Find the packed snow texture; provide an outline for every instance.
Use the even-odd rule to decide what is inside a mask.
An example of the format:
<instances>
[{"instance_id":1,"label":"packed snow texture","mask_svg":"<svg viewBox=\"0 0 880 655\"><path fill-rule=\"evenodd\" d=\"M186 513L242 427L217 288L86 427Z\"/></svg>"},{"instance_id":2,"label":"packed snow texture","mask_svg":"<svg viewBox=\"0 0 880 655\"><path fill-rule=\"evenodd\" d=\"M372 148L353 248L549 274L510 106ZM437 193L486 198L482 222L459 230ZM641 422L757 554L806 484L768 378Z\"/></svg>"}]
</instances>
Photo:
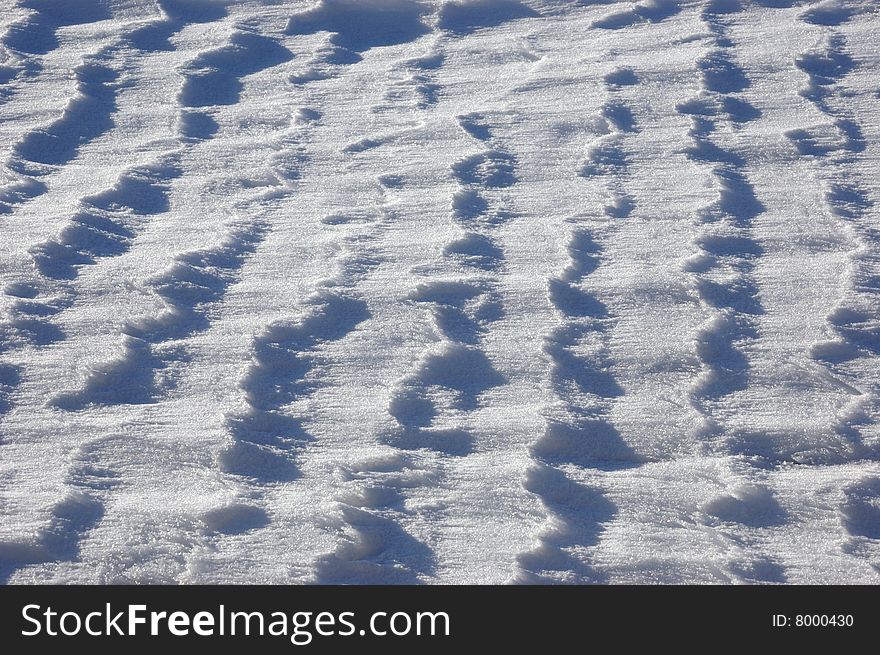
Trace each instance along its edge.
<instances>
[{"instance_id":1,"label":"packed snow texture","mask_svg":"<svg viewBox=\"0 0 880 655\"><path fill-rule=\"evenodd\" d=\"M24 583L878 583L880 572L880 5L865 0L9 0L0 14L0 581Z\"/></svg>"}]
</instances>

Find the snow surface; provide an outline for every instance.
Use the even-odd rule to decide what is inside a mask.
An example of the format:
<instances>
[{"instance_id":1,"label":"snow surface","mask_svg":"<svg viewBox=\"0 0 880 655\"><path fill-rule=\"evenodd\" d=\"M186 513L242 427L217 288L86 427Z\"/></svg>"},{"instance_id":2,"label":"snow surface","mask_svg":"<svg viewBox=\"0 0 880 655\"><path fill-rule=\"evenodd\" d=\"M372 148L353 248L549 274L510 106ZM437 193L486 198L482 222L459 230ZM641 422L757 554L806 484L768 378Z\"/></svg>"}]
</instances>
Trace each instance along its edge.
<instances>
[{"instance_id":1,"label":"snow surface","mask_svg":"<svg viewBox=\"0 0 880 655\"><path fill-rule=\"evenodd\" d=\"M874 0L20 0L0 3L0 579L10 582L533 583L880 583L880 9Z\"/></svg>"}]
</instances>

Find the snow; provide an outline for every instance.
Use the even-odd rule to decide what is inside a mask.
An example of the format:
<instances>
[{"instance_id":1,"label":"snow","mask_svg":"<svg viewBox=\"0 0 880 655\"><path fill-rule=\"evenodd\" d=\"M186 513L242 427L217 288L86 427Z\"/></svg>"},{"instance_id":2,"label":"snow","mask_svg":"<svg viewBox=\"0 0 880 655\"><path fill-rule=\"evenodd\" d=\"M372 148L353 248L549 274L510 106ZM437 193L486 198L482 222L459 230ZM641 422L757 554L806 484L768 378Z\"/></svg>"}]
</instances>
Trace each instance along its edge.
<instances>
[{"instance_id":1,"label":"snow","mask_svg":"<svg viewBox=\"0 0 880 655\"><path fill-rule=\"evenodd\" d=\"M871 0L20 0L0 6L0 579L9 583L872 583L880 582L880 376L878 372L880 145L880 11Z\"/></svg>"}]
</instances>

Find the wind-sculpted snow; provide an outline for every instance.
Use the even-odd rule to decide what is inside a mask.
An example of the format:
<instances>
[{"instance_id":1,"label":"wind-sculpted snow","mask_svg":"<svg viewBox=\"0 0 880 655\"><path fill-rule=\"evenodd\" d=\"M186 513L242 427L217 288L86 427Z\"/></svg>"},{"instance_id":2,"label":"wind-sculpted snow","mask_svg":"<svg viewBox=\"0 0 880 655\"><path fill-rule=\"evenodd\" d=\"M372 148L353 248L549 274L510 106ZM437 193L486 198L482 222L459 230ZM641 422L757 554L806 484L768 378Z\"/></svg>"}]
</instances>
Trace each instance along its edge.
<instances>
[{"instance_id":1,"label":"wind-sculpted snow","mask_svg":"<svg viewBox=\"0 0 880 655\"><path fill-rule=\"evenodd\" d=\"M494 27L509 21L521 18L539 16L537 12L519 0L453 0L443 4L439 12L439 26L443 29L460 34L466 34L478 29Z\"/></svg>"},{"instance_id":2,"label":"wind-sculpted snow","mask_svg":"<svg viewBox=\"0 0 880 655\"><path fill-rule=\"evenodd\" d=\"M169 35L181 30L187 22L180 15L165 13L145 26L125 31L121 39L86 57L73 69L76 94L68 100L60 113L60 117L50 124L32 129L21 137L13 146L7 167L17 178L0 188L0 213L8 213L14 205L23 203L47 192L49 188L44 179L50 180L58 171L57 167L71 163L83 146L105 135L115 127L113 115L118 111L117 97L119 89L123 84L113 63L125 55L124 45L131 41L138 42L136 36L145 30L168 30ZM47 24L54 26L85 23L109 19L112 15L102 3L67 4L50 2L40 6L42 12L48 12ZM39 69L31 71L32 76L39 79ZM54 39L48 49L56 48L58 44ZM24 37L29 43L34 41L33 37ZM29 62L35 65L32 57Z\"/></svg>"},{"instance_id":3,"label":"wind-sculpted snow","mask_svg":"<svg viewBox=\"0 0 880 655\"><path fill-rule=\"evenodd\" d=\"M238 102L242 87L240 77L286 62L293 57L288 50L272 39L247 32L238 32L231 37L228 45L216 50L204 53L188 64L184 72L186 81L180 93L180 103L186 107L200 107L233 104Z\"/></svg>"},{"instance_id":4,"label":"wind-sculpted snow","mask_svg":"<svg viewBox=\"0 0 880 655\"><path fill-rule=\"evenodd\" d=\"M113 70L103 66L86 64L76 70L79 95L68 103L60 120L43 130L33 133L18 145L18 155L28 161L47 164L61 164L71 160L75 156L78 146L83 142L94 138L112 127L110 116L115 109L114 96L111 85L118 77Z\"/></svg>"},{"instance_id":5,"label":"wind-sculpted snow","mask_svg":"<svg viewBox=\"0 0 880 655\"><path fill-rule=\"evenodd\" d=\"M169 39L188 24L217 21L228 15L225 6L230 0L158 0L158 5L163 13L163 18L148 24L135 30L127 36L132 46L143 51L170 51L175 48Z\"/></svg>"},{"instance_id":6,"label":"wind-sculpted snow","mask_svg":"<svg viewBox=\"0 0 880 655\"><path fill-rule=\"evenodd\" d=\"M56 239L34 245L30 250L36 270L47 278L70 279L76 277L78 267L96 263L98 258L117 256L128 250L135 235L138 218L167 212L169 208L167 197L168 182L182 173L171 158L154 166L133 169L123 174L114 187L97 195L82 200L83 209L72 217Z\"/></svg>"},{"instance_id":7,"label":"wind-sculpted snow","mask_svg":"<svg viewBox=\"0 0 880 655\"><path fill-rule=\"evenodd\" d=\"M803 53L796 62L799 69L807 74L809 82L801 93L829 118L829 124L814 130L792 130L786 133L796 144L800 153L829 159L829 169L825 175L827 182L826 200L831 210L845 225L849 225L856 240L852 253L852 269L853 289L828 316L828 321L840 337L836 340L815 344L812 350L814 356L834 370L846 371L846 361L862 357L874 358L880 351L877 346L877 331L868 317L877 307L873 260L877 257L873 247L875 230L864 222L872 204L865 191L858 172L851 170L866 146L860 127L835 96L835 86L855 68L856 64L846 51L844 38L830 29L836 21L830 21L827 11L823 13L804 13L804 20L829 26L825 48ZM852 404L841 413L840 436L852 442L848 447L861 455L866 444L862 443L859 424L864 422L862 405L870 401L868 390L856 391ZM818 136L823 128L830 135L824 141ZM838 22L844 22L849 15L843 14Z\"/></svg>"},{"instance_id":8,"label":"wind-sculpted snow","mask_svg":"<svg viewBox=\"0 0 880 655\"><path fill-rule=\"evenodd\" d=\"M76 155L81 145L102 135L113 127L112 115L116 109L116 97L114 85L117 79L116 71L103 65L85 62L75 69L77 84L77 94L67 103L60 118L49 125L26 134L13 148L13 158L8 165L9 169L23 176L0 190L0 214L10 212L12 206L46 192L48 186L38 178L51 172L40 165L58 166L70 162Z\"/></svg>"},{"instance_id":9,"label":"wind-sculpted snow","mask_svg":"<svg viewBox=\"0 0 880 655\"><path fill-rule=\"evenodd\" d=\"M311 440L294 419L280 411L295 399L309 393L308 373L313 366L309 353L317 343L341 338L369 316L364 302L334 292L331 285L308 299L305 304L306 315L301 321L288 325L281 323L274 324L254 342L254 362L240 383L249 407L247 414L229 417L227 425L235 443L220 456L224 470L263 481L289 480L297 474L293 457L302 443Z\"/></svg>"},{"instance_id":10,"label":"wind-sculpted snow","mask_svg":"<svg viewBox=\"0 0 880 655\"><path fill-rule=\"evenodd\" d=\"M753 226L765 209L743 169L747 161L732 147L720 147L714 137L726 126L738 128L760 117L762 112L738 95L752 85L746 72L734 59L735 48L725 21L727 16L740 10L739 4L710 3L700 15L713 36L710 48L697 62L702 84L698 95L677 105L678 112L691 117L693 145L686 150L690 159L709 170L717 191L716 199L698 210L697 223L700 227L694 240L695 252L684 262L683 270L693 276L695 293L706 310L706 320L696 333L696 351L703 368L691 387L690 402L704 422L693 434L708 449L718 449L735 442L723 420L724 399L749 386L751 364L744 351L759 336L756 319L764 313L753 272L764 250L753 235ZM757 530L783 523L788 517L764 481L749 481L749 471L739 470L738 481L700 506L707 525L745 525ZM733 555L723 567L735 580L785 582L785 567L754 543L751 550ZM750 544L750 535L737 539Z\"/></svg>"},{"instance_id":11,"label":"wind-sculpted snow","mask_svg":"<svg viewBox=\"0 0 880 655\"><path fill-rule=\"evenodd\" d=\"M59 28L110 19L112 15L109 0L67 0L63 3L52 0L20 0L19 6L34 11L30 16L11 28L4 39L5 44L14 49L30 54L44 54L59 46L56 33Z\"/></svg>"},{"instance_id":12,"label":"wind-sculpted snow","mask_svg":"<svg viewBox=\"0 0 880 655\"><path fill-rule=\"evenodd\" d=\"M540 498L549 518L537 536L538 546L517 557L520 570L516 581L528 583L592 583L605 581L605 576L584 557L584 551L598 544L603 524L615 518L616 506L596 487L581 483L571 470L620 469L638 465L643 459L629 447L615 426L609 411L616 398L625 392L610 369L609 342L614 319L605 303L588 291L589 278L603 263L601 240L608 231L581 217L569 218L570 229L566 246L567 260L561 270L547 280L547 295L559 318L559 325L544 338L543 349L550 361L549 382L558 400L545 412L545 432L532 444L530 451L536 463L529 469L524 487ZM636 207L625 189L629 186L626 147L627 134L638 133L639 127L631 109L620 96L620 88L638 83L638 78L630 68L615 68L603 76L604 100L590 124L595 136L587 147L586 160L579 165L578 174L610 195L602 210L610 219L625 220Z\"/></svg>"},{"instance_id":13,"label":"wind-sculpted snow","mask_svg":"<svg viewBox=\"0 0 880 655\"><path fill-rule=\"evenodd\" d=\"M389 443L405 449L429 448L451 455L467 455L472 449L473 438L463 428L431 428L440 413L439 405L447 405L450 410L468 411L478 407L482 393L505 382L479 346L482 334L502 315L503 310L494 292L492 278L469 277L421 281L409 298L417 304L430 307L438 339L421 357L414 372L398 382L388 410L400 426L400 430L389 436ZM498 149L490 149L454 162L450 171L460 186L453 198L453 216L464 229L484 232L483 240L490 238L485 219L492 214L489 203L480 194L481 190L510 187L517 182L514 157ZM446 246L445 254L456 260L457 243ZM463 193L473 198L464 208L458 201Z\"/></svg>"},{"instance_id":14,"label":"wind-sculpted snow","mask_svg":"<svg viewBox=\"0 0 880 655\"><path fill-rule=\"evenodd\" d=\"M429 4L413 0L322 0L315 8L291 18L288 27L289 34L307 34L319 31L334 32L333 42L339 46L359 53L374 47L406 43L428 33L429 29L422 19L430 10Z\"/></svg>"},{"instance_id":15,"label":"wind-sculpted snow","mask_svg":"<svg viewBox=\"0 0 880 655\"><path fill-rule=\"evenodd\" d=\"M63 224L56 236L27 246L27 253L41 281L34 282L28 274L7 286L6 295L23 298L9 306L9 320L3 324L2 332L5 345L29 343L39 347L62 341L65 335L53 320L62 310L71 306L76 300L76 291L65 285L65 281L75 279L82 267L96 264L100 259L119 256L128 251L136 235L148 217L168 211L168 182L182 173L175 163L175 154L164 154L156 162L135 166L122 172L112 187L80 199L77 210ZM54 168L26 171L30 161L55 165L70 164L81 146L114 128L111 114L117 110L114 84L107 81L117 79L117 73L110 68L84 63L75 69L79 95L70 101L61 118L47 128L29 133L15 146L20 159L14 164L24 171L52 177ZM28 184L16 183L7 188L7 197L16 204L45 192L49 187L31 177ZM108 375L109 369L99 367L97 376Z\"/></svg>"},{"instance_id":16,"label":"wind-sculpted snow","mask_svg":"<svg viewBox=\"0 0 880 655\"><path fill-rule=\"evenodd\" d=\"M628 9L608 14L593 22L594 27L609 29L619 29L645 22L653 22L660 21L675 15L681 10L681 3L677 0L642 0Z\"/></svg>"},{"instance_id":17,"label":"wind-sculpted snow","mask_svg":"<svg viewBox=\"0 0 880 655\"><path fill-rule=\"evenodd\" d=\"M168 200L169 182L183 173L176 162L179 153L173 150L154 163L134 167L122 173L111 188L80 200L78 211L67 220L57 236L31 246L28 250L35 269L44 279L61 281L75 279L82 267L96 264L100 259L119 256L128 251L147 217L165 213L170 209ZM74 155L65 151L84 141L83 132L88 133L96 122L103 121L97 98L73 104L75 109L68 108L61 120L45 131L31 134L18 146L22 155L32 151L31 159L45 159L61 152L59 162ZM146 360L136 354L145 350L136 339L127 338L124 350L126 354L121 361L97 367L94 376L98 387L121 383L116 392L125 396L125 388L144 385L131 381L149 377L149 368L138 369ZM38 344L61 340L58 328L44 319L32 319L26 332L33 335L32 341ZM41 311L29 313L48 318L74 302L75 292L65 288L61 293L66 299L37 305ZM83 80L94 72L86 74L78 69L81 93L85 93ZM98 91L92 91L93 96L108 95L104 85L98 83ZM23 327L21 318L11 322L11 327L21 332ZM143 401L150 396L141 394L139 398Z\"/></svg>"},{"instance_id":18,"label":"wind-sculpted snow","mask_svg":"<svg viewBox=\"0 0 880 655\"><path fill-rule=\"evenodd\" d=\"M626 156L622 148L622 140L627 132L637 131L631 111L627 106L616 100L609 100L603 107L595 123L597 136L589 146L586 159L578 172L583 177L598 177L610 192L610 198L604 210L609 217L624 218L630 214L634 207L632 198L626 193L622 180L626 173L627 165ZM604 81L612 97L620 87L639 83L632 70L625 68L619 68L606 74Z\"/></svg>"},{"instance_id":19,"label":"wind-sculpted snow","mask_svg":"<svg viewBox=\"0 0 880 655\"><path fill-rule=\"evenodd\" d=\"M71 394L62 394L53 399L52 404L73 411L88 404L146 403L154 397L153 371L162 362L151 354L151 345L188 336L207 327L206 307L221 300L228 287L234 282L246 256L253 251L265 232L266 226L258 224L245 227L231 226L225 239L218 246L179 254L166 270L147 282L163 300L167 306L161 314L133 320L123 327L123 345L120 357L95 367L87 379L82 390Z\"/></svg>"},{"instance_id":20,"label":"wind-sculpted snow","mask_svg":"<svg viewBox=\"0 0 880 655\"><path fill-rule=\"evenodd\" d=\"M625 443L608 418L608 405L623 391L607 370L605 346L609 320L606 309L599 301L580 290L577 286L602 262L600 249L586 230L574 228L568 248L570 259L560 276L549 280L550 299L563 318L563 323L546 340L545 351L551 359L551 382L562 401L548 415L544 434L534 443L530 452L539 461L529 472L525 484L526 489L539 496L552 518L538 536L539 547L519 557L520 582L600 582L604 577L571 551L596 544L601 532L601 524L615 517L615 507L599 490L579 483L566 475L563 466L572 465L585 468L632 465L640 460ZM585 356L578 353L587 343L592 354Z\"/></svg>"},{"instance_id":21,"label":"wind-sculpted snow","mask_svg":"<svg viewBox=\"0 0 880 655\"><path fill-rule=\"evenodd\" d=\"M749 228L764 209L741 169L747 163L739 154L716 146L711 137L719 122L742 123L760 115L755 108L732 94L747 89L750 83L744 72L731 58L731 45L713 5L704 12L704 18L715 36L716 46L700 59L698 66L702 79L702 89L699 95L679 105L677 111L691 116L693 145L688 150L689 157L709 167L718 189L718 199L701 210L699 220L705 226L695 241L698 251L686 262L685 269L694 275L696 290L701 302L713 310L704 327L697 333L697 352L704 365L704 371L692 390L692 402L705 417L704 439L720 429L708 407L714 399L742 388L747 384L749 363L741 351L742 345L758 337L752 316L763 313L752 272L756 258L761 255L761 247L751 236ZM732 12L732 5L724 9Z\"/></svg>"},{"instance_id":22,"label":"wind-sculpted snow","mask_svg":"<svg viewBox=\"0 0 880 655\"><path fill-rule=\"evenodd\" d=\"M414 514L406 505L406 490L437 485L438 472L427 465L418 466L415 459L403 453L408 449L448 447L451 442L442 434L433 434L423 443L408 443L405 439L381 437L392 449L391 454L381 457L369 457L343 467L341 474L345 486L335 491L336 511L328 523L338 534L335 547L329 552L318 556L312 564L312 581L325 584L356 583L415 584L434 574L436 559L431 547L403 528L402 520ZM380 206L375 208L377 215L365 217L367 231L364 238L353 240L348 244L337 275L328 285L343 294L354 294L381 262L374 250L383 230L395 216L390 207L389 193L400 186L400 181L386 176L378 176ZM347 320L341 322L336 338L343 338L362 321L375 321L364 301L347 296L346 305L354 311ZM417 406L416 412L433 410L428 401ZM387 410L397 421L393 398ZM432 437L438 445L431 445Z\"/></svg>"},{"instance_id":23,"label":"wind-sculpted snow","mask_svg":"<svg viewBox=\"0 0 880 655\"><path fill-rule=\"evenodd\" d=\"M867 0L17 0L0 9L0 581L11 583L316 583L321 584L870 583L880 581L880 401L878 88L880 15Z\"/></svg>"}]
</instances>

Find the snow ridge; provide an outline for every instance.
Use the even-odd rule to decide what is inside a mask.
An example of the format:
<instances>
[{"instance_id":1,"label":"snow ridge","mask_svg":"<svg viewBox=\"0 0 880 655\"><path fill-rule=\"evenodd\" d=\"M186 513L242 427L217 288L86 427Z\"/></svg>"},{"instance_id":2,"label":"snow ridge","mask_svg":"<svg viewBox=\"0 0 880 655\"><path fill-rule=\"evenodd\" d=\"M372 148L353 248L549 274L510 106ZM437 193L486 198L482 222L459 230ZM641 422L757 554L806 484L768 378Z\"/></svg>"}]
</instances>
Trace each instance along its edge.
<instances>
[{"instance_id":1,"label":"snow ridge","mask_svg":"<svg viewBox=\"0 0 880 655\"><path fill-rule=\"evenodd\" d=\"M707 308L709 316L697 336L697 353L704 369L692 388L690 402L703 417L704 425L695 437L709 446L710 442L724 439L724 428L715 417L712 407L716 400L748 385L749 364L741 350L758 336L753 317L763 312L752 272L756 258L761 255L761 248L750 232L751 224L764 210L742 169L746 162L742 156L715 144L711 138L719 123L729 128L754 119L760 112L736 94L750 85L745 73L733 60L730 54L734 45L726 34L720 14L710 2L702 16L713 34L715 45L697 64L703 80L700 94L677 106L678 111L691 117L693 146L688 149L688 157L708 170L718 194L717 199L701 210L698 222L703 228L694 243L697 250L685 263L684 270L693 276L700 303ZM724 6L725 13L733 11L735 7L729 3Z\"/></svg>"},{"instance_id":2,"label":"snow ridge","mask_svg":"<svg viewBox=\"0 0 880 655\"><path fill-rule=\"evenodd\" d=\"M0 582L421 584L428 583L865 583L880 576L880 376L880 265L876 5L868 0L17 0L0 14Z\"/></svg>"},{"instance_id":3,"label":"snow ridge","mask_svg":"<svg viewBox=\"0 0 880 655\"><path fill-rule=\"evenodd\" d=\"M833 339L813 345L811 355L852 390L852 399L838 410L836 431L844 441L849 459L876 460L880 443L877 433L879 387L871 371L875 370L880 349L880 326L876 319L880 310L880 251L876 248L880 234L870 217L874 207L860 169L867 145L862 126L848 109L844 87L845 78L859 66L848 50L846 38L839 28L867 7L861 3L824 2L803 12L799 17L806 23L823 27L822 44L802 54L795 63L809 81L800 92L830 121L816 127L786 132L803 155L816 158L825 188L825 198L831 213L838 218L851 243L846 283L839 303L826 318ZM840 509L843 527L849 538L841 549L864 559L879 571L877 546L870 539L876 535L880 478L869 471L843 489L844 498Z\"/></svg>"},{"instance_id":4,"label":"snow ridge","mask_svg":"<svg viewBox=\"0 0 880 655\"><path fill-rule=\"evenodd\" d=\"M558 275L548 280L548 296L562 324L545 338L544 350L550 359L550 380L559 402L547 411L545 433L531 446L531 454L538 462L528 472L524 487L540 497L548 513L548 522L537 537L539 546L518 558L521 569L516 581L528 583L593 583L603 581L603 575L586 561L583 552L598 541L602 523L615 517L615 505L606 499L599 488L584 484L568 474L567 470L626 468L642 461L622 439L609 415L614 399L624 392L609 369L608 338L614 320L604 303L584 289L583 283L602 263L602 249L596 238L606 239L615 233L612 223L599 227L595 219L575 217L569 220L568 263ZM604 76L606 99L592 125L598 135L588 147L588 156L577 174L586 178L598 178L609 193L602 210L609 219L625 219L635 208L633 199L626 193L627 167L624 145L628 133L639 131L630 108L618 93L620 87L639 83L633 70L618 66Z\"/></svg>"},{"instance_id":5,"label":"snow ridge","mask_svg":"<svg viewBox=\"0 0 880 655\"><path fill-rule=\"evenodd\" d=\"M847 51L845 38L829 24L848 20L849 12L843 6L835 13L831 4L801 15L805 22L826 25L823 45L800 56L795 64L808 76L808 84L799 92L814 104L831 121L811 129L797 129L786 132L802 154L818 158L827 190L825 197L831 212L840 219L843 228L852 242L848 275L849 288L844 289L840 303L826 318L837 339L814 344L811 354L834 374L841 375L853 387L853 400L840 410L838 433L849 442L850 457L859 458L877 454L878 442L865 442L858 425L877 420L877 387L861 388L867 380L861 372L866 363L859 362L855 371L847 370L848 362L864 358L874 360L880 352L880 329L872 318L880 308L877 296L876 274L880 261L876 246L878 233L866 219L872 205L857 167L860 155L865 149L865 140L860 127L837 96L837 86L856 65Z\"/></svg>"}]
</instances>

